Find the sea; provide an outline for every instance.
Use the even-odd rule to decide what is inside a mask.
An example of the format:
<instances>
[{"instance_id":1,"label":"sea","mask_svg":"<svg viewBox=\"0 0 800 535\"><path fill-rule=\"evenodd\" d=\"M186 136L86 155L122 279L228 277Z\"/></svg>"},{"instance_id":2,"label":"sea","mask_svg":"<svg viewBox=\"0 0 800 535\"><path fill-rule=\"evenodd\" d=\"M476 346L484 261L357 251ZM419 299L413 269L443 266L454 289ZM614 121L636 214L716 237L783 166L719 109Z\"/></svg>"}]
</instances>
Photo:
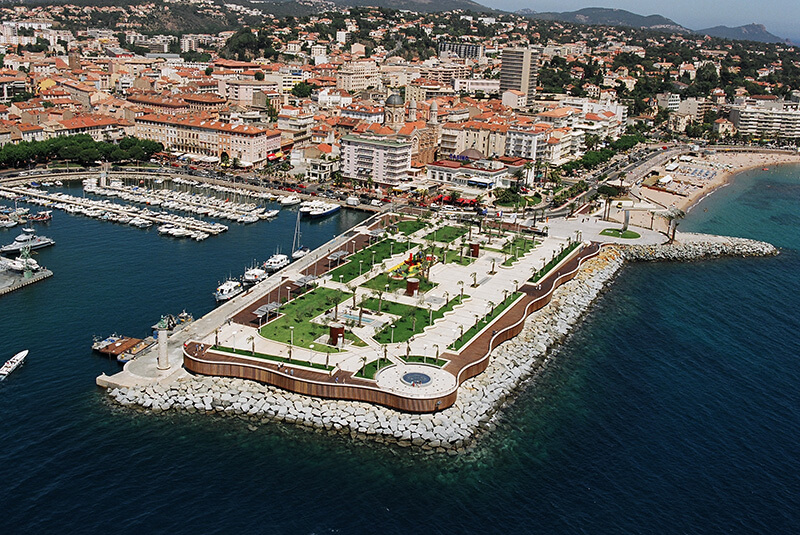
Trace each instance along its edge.
<instances>
[{"instance_id":1,"label":"sea","mask_svg":"<svg viewBox=\"0 0 800 535\"><path fill-rule=\"evenodd\" d=\"M800 527L800 340L800 166L783 166L742 173L691 210L678 230L736 235L769 241L781 248L778 257L626 265L540 374L526 383L472 452L462 456L433 455L277 423L254 424L240 419L188 414L147 414L113 405L95 384L96 375L115 372L119 365L91 352L92 336L116 332L143 337L162 314L187 311L199 316L214 307L212 292L219 281L242 272L249 263L290 248L296 215L285 209L276 221L232 226L229 232L200 243L161 238L155 230L143 231L59 212L40 232L57 240L57 246L40 251L36 260L56 272L53 278L0 298L0 354L4 359L27 347L29 360L0 386L0 533L341 534L640 533L644 534L795 533ZM323 222L303 223L303 242L314 248L366 217L344 210ZM0 231L0 243L12 240L18 230Z\"/></svg>"}]
</instances>

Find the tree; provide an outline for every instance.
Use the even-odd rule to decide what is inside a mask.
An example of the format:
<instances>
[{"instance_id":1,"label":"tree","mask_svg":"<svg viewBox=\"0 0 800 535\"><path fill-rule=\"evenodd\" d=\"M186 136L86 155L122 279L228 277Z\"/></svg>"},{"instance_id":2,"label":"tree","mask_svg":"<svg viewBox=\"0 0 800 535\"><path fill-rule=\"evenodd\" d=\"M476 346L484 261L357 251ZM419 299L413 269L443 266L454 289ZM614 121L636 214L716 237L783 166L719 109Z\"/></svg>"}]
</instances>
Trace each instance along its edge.
<instances>
[{"instance_id":1,"label":"tree","mask_svg":"<svg viewBox=\"0 0 800 535\"><path fill-rule=\"evenodd\" d=\"M210 76L213 72L213 67L210 66L206 68L205 71L204 70L206 76Z\"/></svg>"},{"instance_id":2,"label":"tree","mask_svg":"<svg viewBox=\"0 0 800 535\"><path fill-rule=\"evenodd\" d=\"M256 81L263 81L265 77L264 72L259 70L258 72L257 70L254 76Z\"/></svg>"},{"instance_id":3,"label":"tree","mask_svg":"<svg viewBox=\"0 0 800 535\"><path fill-rule=\"evenodd\" d=\"M299 98L306 98L310 97L312 93L317 87L316 85L310 84L306 82L300 82L295 84L291 91L292 95L293 95Z\"/></svg>"}]
</instances>

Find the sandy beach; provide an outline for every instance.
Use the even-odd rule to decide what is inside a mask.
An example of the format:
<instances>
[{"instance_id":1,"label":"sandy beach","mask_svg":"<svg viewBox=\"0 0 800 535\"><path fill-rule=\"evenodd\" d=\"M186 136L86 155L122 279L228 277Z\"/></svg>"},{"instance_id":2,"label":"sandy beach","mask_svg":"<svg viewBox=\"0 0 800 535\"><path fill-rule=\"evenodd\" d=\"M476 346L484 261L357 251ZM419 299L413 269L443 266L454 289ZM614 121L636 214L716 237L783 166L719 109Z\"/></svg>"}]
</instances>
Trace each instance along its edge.
<instances>
[{"instance_id":1,"label":"sandy beach","mask_svg":"<svg viewBox=\"0 0 800 535\"><path fill-rule=\"evenodd\" d=\"M763 152L718 152L711 154L682 159L675 170L667 171L663 165L656 166L650 171L656 171L660 177L669 175L673 180L666 184L643 185L633 189L633 193L658 211L673 207L686 211L716 189L727 184L734 175L751 169L770 168L776 165L795 163L800 163L800 154L796 153L767 151ZM630 221L631 225L662 231L666 231L668 224L666 220L653 214L651 210L643 209L631 211ZM623 211L615 207L611 209L610 220L622 222L624 215Z\"/></svg>"}]
</instances>

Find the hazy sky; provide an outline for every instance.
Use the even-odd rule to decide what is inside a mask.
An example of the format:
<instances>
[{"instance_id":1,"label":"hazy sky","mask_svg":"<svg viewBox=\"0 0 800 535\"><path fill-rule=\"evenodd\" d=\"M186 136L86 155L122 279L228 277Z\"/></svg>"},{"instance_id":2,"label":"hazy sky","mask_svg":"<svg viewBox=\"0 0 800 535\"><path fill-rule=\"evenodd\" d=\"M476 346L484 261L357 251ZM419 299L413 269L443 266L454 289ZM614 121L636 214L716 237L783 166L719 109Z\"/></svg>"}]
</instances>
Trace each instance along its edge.
<instances>
[{"instance_id":1,"label":"hazy sky","mask_svg":"<svg viewBox=\"0 0 800 535\"><path fill-rule=\"evenodd\" d=\"M603 7L624 9L642 15L658 14L669 18L682 25L691 29L700 29L719 25L738 26L753 23L764 24L770 32L781 37L792 38L797 42L800 37L800 0L672 0L667 2L648 0L607 0L603 1L589 0L475 0L487 6L508 11L528 8L538 12L547 11L572 11L587 7Z\"/></svg>"}]
</instances>

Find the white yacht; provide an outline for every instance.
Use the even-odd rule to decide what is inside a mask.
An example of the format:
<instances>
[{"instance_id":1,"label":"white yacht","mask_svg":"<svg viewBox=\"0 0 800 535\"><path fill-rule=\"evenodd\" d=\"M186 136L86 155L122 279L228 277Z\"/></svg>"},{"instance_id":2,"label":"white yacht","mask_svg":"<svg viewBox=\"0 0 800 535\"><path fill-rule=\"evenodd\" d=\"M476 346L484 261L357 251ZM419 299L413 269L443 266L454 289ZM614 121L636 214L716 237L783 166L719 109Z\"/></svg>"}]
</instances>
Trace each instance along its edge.
<instances>
[{"instance_id":1,"label":"white yacht","mask_svg":"<svg viewBox=\"0 0 800 535\"><path fill-rule=\"evenodd\" d=\"M239 281L229 279L219 286L216 290L214 294L216 301L219 302L227 301L240 294L245 290Z\"/></svg>"},{"instance_id":2,"label":"white yacht","mask_svg":"<svg viewBox=\"0 0 800 535\"><path fill-rule=\"evenodd\" d=\"M284 197L280 200L280 204L283 206L291 206L296 205L301 203L302 201L298 196L293 195Z\"/></svg>"},{"instance_id":3,"label":"white yacht","mask_svg":"<svg viewBox=\"0 0 800 535\"><path fill-rule=\"evenodd\" d=\"M288 265L289 265L290 261L289 257L286 255L278 253L270 257L264 265L265 270L269 272L275 272L279 270Z\"/></svg>"},{"instance_id":4,"label":"white yacht","mask_svg":"<svg viewBox=\"0 0 800 535\"><path fill-rule=\"evenodd\" d=\"M300 218L301 212L298 212L293 240L291 257L295 260L302 258L310 252L309 248L302 245L300 241L301 236L300 227Z\"/></svg>"},{"instance_id":5,"label":"white yacht","mask_svg":"<svg viewBox=\"0 0 800 535\"><path fill-rule=\"evenodd\" d=\"M3 380L18 367L21 365L27 356L29 351L25 350L18 353L13 357L6 362L0 369L0 381Z\"/></svg>"},{"instance_id":6,"label":"white yacht","mask_svg":"<svg viewBox=\"0 0 800 535\"><path fill-rule=\"evenodd\" d=\"M40 249L49 246L54 245L55 241L44 236L36 236L34 228L23 228L23 232L10 244L0 248L0 253L17 253L21 252L23 248L28 247L32 250Z\"/></svg>"},{"instance_id":7,"label":"white yacht","mask_svg":"<svg viewBox=\"0 0 800 535\"><path fill-rule=\"evenodd\" d=\"M267 271L260 267L251 267L245 271L242 280L245 285L251 285L256 284L264 280L268 277Z\"/></svg>"},{"instance_id":8,"label":"white yacht","mask_svg":"<svg viewBox=\"0 0 800 535\"><path fill-rule=\"evenodd\" d=\"M35 259L29 258L24 259L5 259L3 263L4 263L5 267L13 271L24 272L26 268L32 271L37 271L41 268Z\"/></svg>"},{"instance_id":9,"label":"white yacht","mask_svg":"<svg viewBox=\"0 0 800 535\"><path fill-rule=\"evenodd\" d=\"M310 214L311 218L316 218L325 217L333 214L337 212L341 209L341 205L334 203L326 203L314 210Z\"/></svg>"},{"instance_id":10,"label":"white yacht","mask_svg":"<svg viewBox=\"0 0 800 535\"><path fill-rule=\"evenodd\" d=\"M280 212L278 210L272 209L274 210L270 210L266 211L258 216L262 219L268 219L272 218L277 217Z\"/></svg>"}]
</instances>

